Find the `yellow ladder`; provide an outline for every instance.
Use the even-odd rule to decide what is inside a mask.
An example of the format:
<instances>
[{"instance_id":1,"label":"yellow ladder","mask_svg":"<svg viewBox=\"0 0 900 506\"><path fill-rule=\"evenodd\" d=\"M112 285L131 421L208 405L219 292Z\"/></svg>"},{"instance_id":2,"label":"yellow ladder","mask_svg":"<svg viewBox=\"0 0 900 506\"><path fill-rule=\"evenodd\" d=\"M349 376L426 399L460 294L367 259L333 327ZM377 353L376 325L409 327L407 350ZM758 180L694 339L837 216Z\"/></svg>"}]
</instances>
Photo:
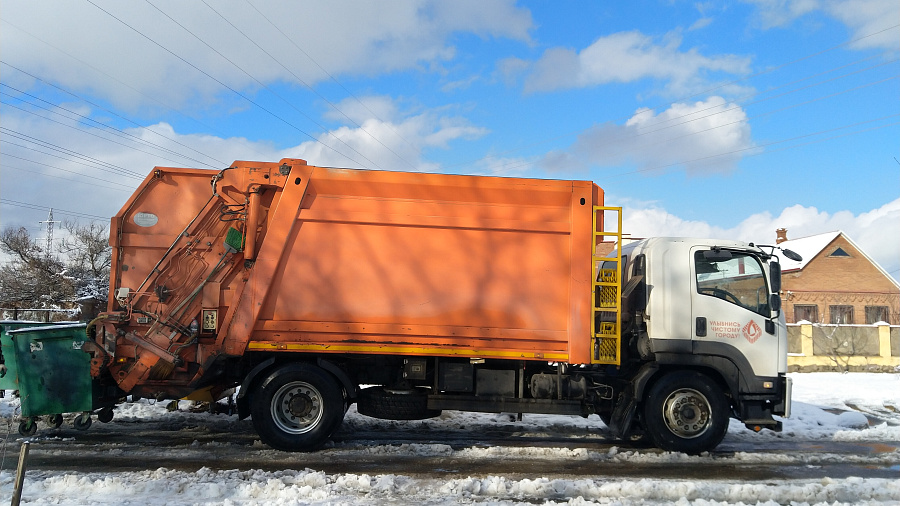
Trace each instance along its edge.
<instances>
[{"instance_id":1,"label":"yellow ladder","mask_svg":"<svg viewBox=\"0 0 900 506\"><path fill-rule=\"evenodd\" d=\"M596 273L592 285L593 307L591 321L591 363L621 365L621 284L622 260L621 256L622 240L622 207L593 206L592 272ZM598 247L601 243L606 247L614 245L615 251L607 253L605 247L603 253L598 253ZM603 267L604 262L615 262L613 266ZM607 229L613 225L615 229Z\"/></svg>"}]
</instances>

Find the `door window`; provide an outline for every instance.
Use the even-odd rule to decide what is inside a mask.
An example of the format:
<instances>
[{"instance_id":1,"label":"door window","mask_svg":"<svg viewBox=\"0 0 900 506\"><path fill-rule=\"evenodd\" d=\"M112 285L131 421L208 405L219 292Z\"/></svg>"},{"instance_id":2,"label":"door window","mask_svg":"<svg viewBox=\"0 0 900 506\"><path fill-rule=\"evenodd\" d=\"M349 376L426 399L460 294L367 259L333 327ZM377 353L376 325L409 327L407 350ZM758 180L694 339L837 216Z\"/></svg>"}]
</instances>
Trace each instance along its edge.
<instances>
[{"instance_id":1,"label":"door window","mask_svg":"<svg viewBox=\"0 0 900 506\"><path fill-rule=\"evenodd\" d=\"M758 259L754 256L739 252L718 252L712 255L707 250L695 252L695 264L697 291L702 295L719 298L728 302L745 308L767 317L770 316L769 301L769 294L762 265Z\"/></svg>"}]
</instances>

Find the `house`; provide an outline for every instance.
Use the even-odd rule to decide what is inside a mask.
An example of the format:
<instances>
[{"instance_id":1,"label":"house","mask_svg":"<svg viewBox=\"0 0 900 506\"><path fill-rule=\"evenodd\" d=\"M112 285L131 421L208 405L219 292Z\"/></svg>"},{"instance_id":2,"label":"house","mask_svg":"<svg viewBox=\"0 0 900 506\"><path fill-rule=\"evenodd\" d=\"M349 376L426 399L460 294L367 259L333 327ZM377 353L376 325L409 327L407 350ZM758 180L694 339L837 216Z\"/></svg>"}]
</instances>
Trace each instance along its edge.
<instances>
[{"instance_id":1,"label":"house","mask_svg":"<svg viewBox=\"0 0 900 506\"><path fill-rule=\"evenodd\" d=\"M782 308L788 325L789 369L796 371L837 370L874 370L891 371L900 366L900 285L843 232L832 232L791 240L787 239L787 229L777 229L776 245L802 255L802 261L793 261L779 254L782 270Z\"/></svg>"},{"instance_id":2,"label":"house","mask_svg":"<svg viewBox=\"0 0 900 506\"><path fill-rule=\"evenodd\" d=\"M783 277L782 290L783 306L787 322L792 323L803 321L824 324L871 324L882 322L896 325L900 323L900 285L842 231L830 232L792 240L787 239L787 229L777 229L777 246L798 252L803 258L800 262L781 257Z\"/></svg>"}]
</instances>

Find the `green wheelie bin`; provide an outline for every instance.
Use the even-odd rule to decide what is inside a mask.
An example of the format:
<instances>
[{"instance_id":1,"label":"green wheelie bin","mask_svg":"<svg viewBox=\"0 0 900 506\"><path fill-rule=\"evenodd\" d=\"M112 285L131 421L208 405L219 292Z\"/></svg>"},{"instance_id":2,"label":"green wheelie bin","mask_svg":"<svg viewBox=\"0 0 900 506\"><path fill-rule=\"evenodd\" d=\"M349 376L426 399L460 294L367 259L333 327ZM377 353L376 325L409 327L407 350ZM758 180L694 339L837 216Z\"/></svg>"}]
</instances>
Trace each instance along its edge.
<instances>
[{"instance_id":1,"label":"green wheelie bin","mask_svg":"<svg viewBox=\"0 0 900 506\"><path fill-rule=\"evenodd\" d=\"M35 434L39 417L47 415L47 423L53 427L60 427L63 413L80 413L74 424L77 429L87 429L91 423L90 415L93 405L93 382L90 372L90 356L80 349L86 338L85 333L86 323L69 323L19 328L6 332L12 344L15 366L15 389L19 391L21 406L21 420L18 431L25 437Z\"/></svg>"}]
</instances>

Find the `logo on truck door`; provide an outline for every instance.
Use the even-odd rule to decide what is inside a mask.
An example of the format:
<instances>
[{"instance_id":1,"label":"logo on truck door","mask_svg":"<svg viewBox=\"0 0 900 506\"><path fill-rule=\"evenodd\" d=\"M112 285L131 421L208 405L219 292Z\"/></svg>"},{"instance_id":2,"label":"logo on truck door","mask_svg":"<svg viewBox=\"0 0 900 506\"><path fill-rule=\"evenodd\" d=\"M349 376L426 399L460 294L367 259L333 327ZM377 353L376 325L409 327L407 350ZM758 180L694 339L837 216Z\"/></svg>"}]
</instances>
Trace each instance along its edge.
<instances>
[{"instance_id":1,"label":"logo on truck door","mask_svg":"<svg viewBox=\"0 0 900 506\"><path fill-rule=\"evenodd\" d=\"M714 320L709 322L710 329L715 337L721 339L734 339L738 338L739 333L752 344L756 342L762 335L762 330L756 322L752 320L742 327L739 322L731 321L726 321Z\"/></svg>"},{"instance_id":2,"label":"logo on truck door","mask_svg":"<svg viewBox=\"0 0 900 506\"><path fill-rule=\"evenodd\" d=\"M745 325L742 329L743 336L752 344L756 342L762 334L762 330L759 326L755 321L751 320L750 322Z\"/></svg>"}]
</instances>

